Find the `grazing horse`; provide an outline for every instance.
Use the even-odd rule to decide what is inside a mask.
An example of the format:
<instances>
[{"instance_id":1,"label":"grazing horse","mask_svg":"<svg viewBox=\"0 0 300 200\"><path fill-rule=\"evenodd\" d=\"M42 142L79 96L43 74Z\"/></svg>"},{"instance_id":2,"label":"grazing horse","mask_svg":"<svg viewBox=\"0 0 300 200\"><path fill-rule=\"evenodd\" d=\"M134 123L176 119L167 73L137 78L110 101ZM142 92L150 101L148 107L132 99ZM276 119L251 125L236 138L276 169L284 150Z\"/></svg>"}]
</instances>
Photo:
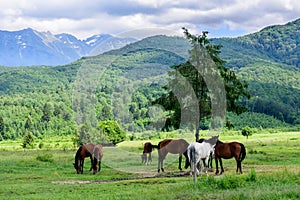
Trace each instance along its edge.
<instances>
[{"instance_id":1,"label":"grazing horse","mask_svg":"<svg viewBox=\"0 0 300 200\"><path fill-rule=\"evenodd\" d=\"M91 143L79 147L76 153L75 158L75 163L73 163L74 167L76 170L77 174L83 174L84 159L87 157L90 157L91 162L91 166L90 170L91 172L93 163L92 153L95 146L96 145Z\"/></svg>"},{"instance_id":2,"label":"grazing horse","mask_svg":"<svg viewBox=\"0 0 300 200\"><path fill-rule=\"evenodd\" d=\"M205 140L202 143L196 142L191 143L188 147L187 152L191 168L191 172L194 172L194 183L196 183L196 177L199 172L197 168L198 163L200 163L200 175L202 175L202 163L204 158L205 160L206 165L204 165L206 170L206 174L207 174L207 170L208 162L211 152L215 151L214 150L214 146L215 146L219 136L213 136L212 138Z\"/></svg>"},{"instance_id":3,"label":"grazing horse","mask_svg":"<svg viewBox=\"0 0 300 200\"><path fill-rule=\"evenodd\" d=\"M93 169L93 174L97 174L96 173L101 171L101 162L103 155L103 149L101 145L99 144L94 146L92 157L93 157L92 167Z\"/></svg>"},{"instance_id":4,"label":"grazing horse","mask_svg":"<svg viewBox=\"0 0 300 200\"><path fill-rule=\"evenodd\" d=\"M142 163L147 164L145 165L150 164L151 164L152 160L152 158L151 154L154 147L151 143L152 142L147 142L144 144L144 148L142 156L141 154L142 162ZM148 153L148 157L147 159L147 155Z\"/></svg>"},{"instance_id":5,"label":"grazing horse","mask_svg":"<svg viewBox=\"0 0 300 200\"><path fill-rule=\"evenodd\" d=\"M189 164L187 153L187 148L189 144L188 142L183 139L174 140L170 139L166 139L164 140L159 142L157 146L158 150L158 172L160 172L160 169L163 173L164 171L164 167L163 162L166 157L167 154L170 153L175 154L179 154L179 170L182 170L181 166L182 158L182 154L184 155L186 160L185 167L186 168L188 168Z\"/></svg>"},{"instance_id":6,"label":"grazing horse","mask_svg":"<svg viewBox=\"0 0 300 200\"><path fill-rule=\"evenodd\" d=\"M241 174L242 172L242 170L241 163L244 159L246 155L246 151L245 146L241 143L236 142L224 143L218 140L215 147L215 154L216 170L216 174L220 173L219 172L218 167L218 160L220 163L221 170L220 174L222 174L224 171L221 158L228 159L229 159L234 157L236 161L237 165L237 167L236 172L240 171Z\"/></svg>"}]
</instances>

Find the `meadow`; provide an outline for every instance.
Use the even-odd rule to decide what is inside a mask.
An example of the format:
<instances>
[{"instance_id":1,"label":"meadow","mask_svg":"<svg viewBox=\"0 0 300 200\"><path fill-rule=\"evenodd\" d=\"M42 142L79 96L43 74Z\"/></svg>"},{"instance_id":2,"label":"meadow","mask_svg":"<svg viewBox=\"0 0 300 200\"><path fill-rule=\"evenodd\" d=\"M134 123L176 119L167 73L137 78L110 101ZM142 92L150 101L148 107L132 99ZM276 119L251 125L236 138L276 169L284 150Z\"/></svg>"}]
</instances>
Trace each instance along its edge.
<instances>
[{"instance_id":1,"label":"meadow","mask_svg":"<svg viewBox=\"0 0 300 200\"><path fill-rule=\"evenodd\" d=\"M223 161L225 173L217 176L211 171L208 176L204 175L198 178L195 186L192 177L177 170L178 160L176 155L168 154L165 163L165 173L157 174L157 149L153 153L153 163L147 166L142 165L140 157L142 151L143 143L150 141L155 144L163 139L125 141L114 147L104 147L104 155L102 163L102 171L94 175L89 171L90 163L89 159L85 160L84 174L76 174L73 164L77 148L73 146L71 137L65 136L44 138L40 141L36 140L36 145L31 149L22 149L20 140L13 141L9 140L0 142L0 199L275 199L300 199L300 146L300 132L290 132L270 133L266 132L259 134L254 134L247 139L239 134L220 134L220 141L238 141L244 143L248 154L242 164L244 174L235 174L236 165L233 159ZM189 142L193 141L193 134L173 134L174 138L184 138Z\"/></svg>"}]
</instances>

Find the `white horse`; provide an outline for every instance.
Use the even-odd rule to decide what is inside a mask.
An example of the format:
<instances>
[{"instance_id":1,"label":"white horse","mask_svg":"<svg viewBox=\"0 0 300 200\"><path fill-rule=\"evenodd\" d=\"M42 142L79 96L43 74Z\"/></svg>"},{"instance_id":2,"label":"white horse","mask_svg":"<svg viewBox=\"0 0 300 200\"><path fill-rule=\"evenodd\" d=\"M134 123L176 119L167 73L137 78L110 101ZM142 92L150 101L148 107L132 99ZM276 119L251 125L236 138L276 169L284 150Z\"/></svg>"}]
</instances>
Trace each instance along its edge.
<instances>
[{"instance_id":1,"label":"white horse","mask_svg":"<svg viewBox=\"0 0 300 200\"><path fill-rule=\"evenodd\" d=\"M211 153L214 153L214 147L217 141L219 136L213 136L212 138L205 140L201 143L195 142L192 143L188 146L187 151L188 157L190 162L191 172L194 172L194 182L196 182L196 177L199 173L199 171L197 168L198 163L200 162L200 175L202 175L202 164L203 160L201 159L205 159L205 165L206 173L207 175L207 171L208 161Z\"/></svg>"}]
</instances>

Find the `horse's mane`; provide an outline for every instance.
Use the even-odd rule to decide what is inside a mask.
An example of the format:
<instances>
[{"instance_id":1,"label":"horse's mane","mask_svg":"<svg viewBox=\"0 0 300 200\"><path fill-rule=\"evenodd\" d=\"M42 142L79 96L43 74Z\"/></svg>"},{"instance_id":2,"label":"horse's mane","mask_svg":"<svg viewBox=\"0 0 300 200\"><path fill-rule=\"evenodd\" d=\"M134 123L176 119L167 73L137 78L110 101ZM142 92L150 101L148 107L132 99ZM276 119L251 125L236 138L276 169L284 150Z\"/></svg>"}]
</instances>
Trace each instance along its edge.
<instances>
[{"instance_id":1,"label":"horse's mane","mask_svg":"<svg viewBox=\"0 0 300 200\"><path fill-rule=\"evenodd\" d=\"M75 157L77 159L79 157L82 150L82 146L80 146L77 151Z\"/></svg>"},{"instance_id":2,"label":"horse's mane","mask_svg":"<svg viewBox=\"0 0 300 200\"><path fill-rule=\"evenodd\" d=\"M75 157L75 163L76 167L78 164L78 160L81 155L82 147L83 146L80 146L77 151Z\"/></svg>"},{"instance_id":3,"label":"horse's mane","mask_svg":"<svg viewBox=\"0 0 300 200\"><path fill-rule=\"evenodd\" d=\"M217 143L222 144L223 144L225 143L219 140L217 140Z\"/></svg>"},{"instance_id":4,"label":"horse's mane","mask_svg":"<svg viewBox=\"0 0 300 200\"><path fill-rule=\"evenodd\" d=\"M212 145L215 145L217 143L218 139L219 136L214 136L206 140L204 140L204 141Z\"/></svg>"}]
</instances>

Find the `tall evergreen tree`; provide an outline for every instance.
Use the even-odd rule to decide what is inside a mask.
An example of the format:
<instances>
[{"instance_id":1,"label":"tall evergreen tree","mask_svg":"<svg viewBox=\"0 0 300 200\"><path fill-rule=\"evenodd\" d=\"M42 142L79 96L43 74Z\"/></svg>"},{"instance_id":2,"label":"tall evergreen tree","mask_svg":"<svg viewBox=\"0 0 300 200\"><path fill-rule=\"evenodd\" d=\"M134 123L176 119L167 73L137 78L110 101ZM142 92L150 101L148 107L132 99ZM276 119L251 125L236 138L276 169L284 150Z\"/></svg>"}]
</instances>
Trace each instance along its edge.
<instances>
[{"instance_id":1,"label":"tall evergreen tree","mask_svg":"<svg viewBox=\"0 0 300 200\"><path fill-rule=\"evenodd\" d=\"M171 67L175 70L169 73L169 84L164 87L169 89L169 92L153 102L158 103L164 106L166 110L171 112L168 125L167 123L166 126L173 126L175 129L182 125L196 128L196 140L199 140L199 131L201 119L216 117L211 122L211 126L214 122L217 128L218 124L216 120L218 117L225 118L226 111L232 111L239 114L247 110L245 107L241 105L241 101L244 97L250 99L250 95L247 90L247 83L238 79L234 71L225 66L225 61L219 57L221 45L213 45L207 37L208 32L204 31L201 35L197 36L190 34L186 28L183 28L185 36L192 43L192 48L189 52L190 56L189 60L181 64ZM214 109L220 113L214 114Z\"/></svg>"}]
</instances>

